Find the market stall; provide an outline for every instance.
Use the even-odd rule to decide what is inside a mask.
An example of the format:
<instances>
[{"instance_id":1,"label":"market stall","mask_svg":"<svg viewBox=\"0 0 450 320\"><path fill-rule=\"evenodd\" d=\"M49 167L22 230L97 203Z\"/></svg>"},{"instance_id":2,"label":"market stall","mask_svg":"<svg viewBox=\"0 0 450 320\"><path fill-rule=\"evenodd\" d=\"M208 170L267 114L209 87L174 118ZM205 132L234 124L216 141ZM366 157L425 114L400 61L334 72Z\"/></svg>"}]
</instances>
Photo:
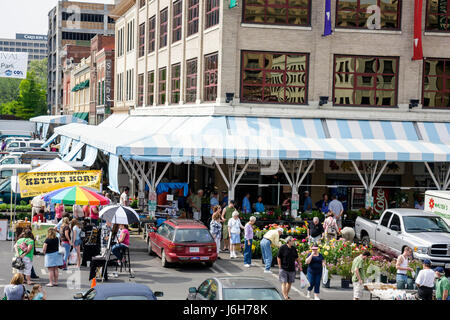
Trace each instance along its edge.
<instances>
[{"instance_id":1,"label":"market stall","mask_svg":"<svg viewBox=\"0 0 450 320\"><path fill-rule=\"evenodd\" d=\"M417 300L416 291L414 290L398 290L395 284L387 284L375 282L373 283L368 283L364 284L364 288L370 293L370 300L373 300L373 298L377 298L379 300Z\"/></svg>"}]
</instances>

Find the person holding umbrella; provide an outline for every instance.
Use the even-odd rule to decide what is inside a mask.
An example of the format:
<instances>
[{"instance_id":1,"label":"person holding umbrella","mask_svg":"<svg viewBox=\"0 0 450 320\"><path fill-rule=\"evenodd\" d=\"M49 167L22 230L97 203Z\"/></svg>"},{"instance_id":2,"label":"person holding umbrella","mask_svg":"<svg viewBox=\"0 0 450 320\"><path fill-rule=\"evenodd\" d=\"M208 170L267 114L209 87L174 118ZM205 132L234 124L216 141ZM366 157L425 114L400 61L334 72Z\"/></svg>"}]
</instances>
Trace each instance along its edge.
<instances>
[{"instance_id":1,"label":"person holding umbrella","mask_svg":"<svg viewBox=\"0 0 450 320\"><path fill-rule=\"evenodd\" d=\"M111 250L113 254L117 257L117 261L119 265L121 265L123 257L122 256L122 249L126 247L127 249L129 246L129 235L128 226L123 225L125 224L120 224L119 227L120 235L118 240L116 244L114 245L113 246Z\"/></svg>"}]
</instances>

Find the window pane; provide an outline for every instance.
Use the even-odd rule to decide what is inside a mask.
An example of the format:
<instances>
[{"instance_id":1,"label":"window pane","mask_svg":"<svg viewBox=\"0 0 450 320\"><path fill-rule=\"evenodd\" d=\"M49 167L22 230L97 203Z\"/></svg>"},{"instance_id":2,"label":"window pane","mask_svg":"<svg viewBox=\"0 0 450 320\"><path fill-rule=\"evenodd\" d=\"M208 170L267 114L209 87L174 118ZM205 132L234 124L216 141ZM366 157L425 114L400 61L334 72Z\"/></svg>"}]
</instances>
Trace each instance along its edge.
<instances>
[{"instance_id":1,"label":"window pane","mask_svg":"<svg viewBox=\"0 0 450 320\"><path fill-rule=\"evenodd\" d=\"M369 18L374 16L375 10L370 6L378 6L381 14L381 22L380 29L393 29L395 30L400 29L399 17L401 16L401 2L397 0L337 0L337 18L336 25L337 27L356 28L367 29ZM367 12L368 8L370 12Z\"/></svg>"},{"instance_id":2,"label":"window pane","mask_svg":"<svg viewBox=\"0 0 450 320\"><path fill-rule=\"evenodd\" d=\"M272 24L295 25L303 25L305 26L310 25L310 0L250 0L248 1L244 1L244 16L243 20L246 22Z\"/></svg>"},{"instance_id":3,"label":"window pane","mask_svg":"<svg viewBox=\"0 0 450 320\"><path fill-rule=\"evenodd\" d=\"M257 70L245 70L243 76L243 80L244 84L263 84L263 71Z\"/></svg>"}]
</instances>

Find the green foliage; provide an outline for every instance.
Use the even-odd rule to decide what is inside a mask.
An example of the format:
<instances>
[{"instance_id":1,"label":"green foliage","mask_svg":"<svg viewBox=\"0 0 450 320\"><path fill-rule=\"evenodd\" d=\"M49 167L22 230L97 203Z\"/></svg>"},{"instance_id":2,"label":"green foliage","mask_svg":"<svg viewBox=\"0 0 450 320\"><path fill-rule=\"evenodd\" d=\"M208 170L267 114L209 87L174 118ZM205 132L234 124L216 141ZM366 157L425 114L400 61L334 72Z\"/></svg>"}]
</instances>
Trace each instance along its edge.
<instances>
[{"instance_id":1,"label":"green foliage","mask_svg":"<svg viewBox=\"0 0 450 320\"><path fill-rule=\"evenodd\" d=\"M30 118L38 115L45 114L46 108L46 93L45 91L38 82L35 72L27 72L27 78L22 81L20 85L20 94L18 100L20 106L18 110L16 115L21 118L28 120Z\"/></svg>"},{"instance_id":2,"label":"green foliage","mask_svg":"<svg viewBox=\"0 0 450 320\"><path fill-rule=\"evenodd\" d=\"M29 63L28 72L33 73L34 73L36 77L36 81L40 86L40 88L46 90L47 86L47 57L46 59L40 60L34 60Z\"/></svg>"},{"instance_id":3,"label":"green foliage","mask_svg":"<svg viewBox=\"0 0 450 320\"><path fill-rule=\"evenodd\" d=\"M8 102L7 102L1 105L0 106L0 114L9 115L16 115L18 111L21 106L20 103L15 100L12 101Z\"/></svg>"},{"instance_id":4,"label":"green foliage","mask_svg":"<svg viewBox=\"0 0 450 320\"><path fill-rule=\"evenodd\" d=\"M19 95L19 86L21 82L21 80L20 79L8 78L0 78L0 105L10 102L17 99ZM3 110L0 113L4 114Z\"/></svg>"}]
</instances>

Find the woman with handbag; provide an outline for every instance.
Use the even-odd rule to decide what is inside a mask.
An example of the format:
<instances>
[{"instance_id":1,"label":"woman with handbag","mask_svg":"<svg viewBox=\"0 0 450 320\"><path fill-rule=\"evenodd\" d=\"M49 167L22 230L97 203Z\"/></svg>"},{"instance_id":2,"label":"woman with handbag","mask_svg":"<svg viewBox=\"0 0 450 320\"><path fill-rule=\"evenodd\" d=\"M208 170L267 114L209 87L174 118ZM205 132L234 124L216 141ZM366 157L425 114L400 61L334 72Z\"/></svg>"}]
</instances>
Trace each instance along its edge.
<instances>
[{"instance_id":1,"label":"woman with handbag","mask_svg":"<svg viewBox=\"0 0 450 320\"><path fill-rule=\"evenodd\" d=\"M45 286L49 287L58 286L58 278L59 274L58 267L63 266L63 260L61 255L59 252L59 240L56 233L56 229L50 228L47 232L47 237L44 242L43 249L43 253L45 256L45 267L48 268L49 274L49 283Z\"/></svg>"},{"instance_id":2,"label":"woman with handbag","mask_svg":"<svg viewBox=\"0 0 450 320\"><path fill-rule=\"evenodd\" d=\"M4 289L4 296L3 300L28 300L28 296L27 291L23 283L24 283L24 278L22 274L21 273L18 273L14 274L10 282L10 284L5 286Z\"/></svg>"},{"instance_id":3,"label":"woman with handbag","mask_svg":"<svg viewBox=\"0 0 450 320\"><path fill-rule=\"evenodd\" d=\"M327 214L327 217L324 222L324 228L326 241L330 241L332 239L336 239L338 234L339 230L337 223L333 215L333 212L329 211Z\"/></svg>"},{"instance_id":4,"label":"woman with handbag","mask_svg":"<svg viewBox=\"0 0 450 320\"><path fill-rule=\"evenodd\" d=\"M33 266L32 264L34 252L34 242L32 233L28 228L24 233L24 237L19 239L14 246L17 257L21 258L24 264L25 268L18 271L25 275L28 285L32 285L35 284L31 282L31 270Z\"/></svg>"}]
</instances>

